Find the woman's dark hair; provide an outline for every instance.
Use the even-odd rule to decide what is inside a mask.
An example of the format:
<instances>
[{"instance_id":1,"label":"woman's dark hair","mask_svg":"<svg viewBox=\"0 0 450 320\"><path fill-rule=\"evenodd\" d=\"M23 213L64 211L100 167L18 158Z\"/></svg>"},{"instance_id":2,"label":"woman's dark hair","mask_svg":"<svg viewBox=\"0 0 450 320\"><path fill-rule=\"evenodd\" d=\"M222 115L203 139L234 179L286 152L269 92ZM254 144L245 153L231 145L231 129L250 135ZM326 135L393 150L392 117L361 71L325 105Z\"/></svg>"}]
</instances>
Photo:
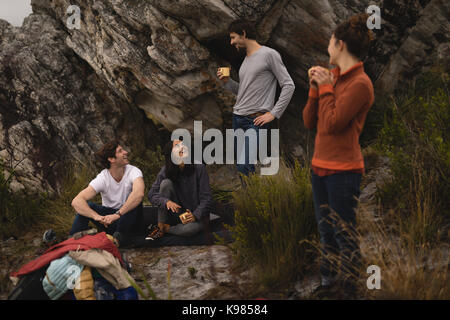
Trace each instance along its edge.
<instances>
[{"instance_id":1,"label":"woman's dark hair","mask_svg":"<svg viewBox=\"0 0 450 320\"><path fill-rule=\"evenodd\" d=\"M183 170L180 169L179 165L174 164L171 157L173 146L173 140L166 143L163 149L163 154L165 158L165 176L169 179L174 183L178 182L180 175L183 174L189 175L194 172L194 166L192 163L192 154L190 149L189 152L189 156L191 159L191 164L185 164Z\"/></svg>"},{"instance_id":2,"label":"woman's dark hair","mask_svg":"<svg viewBox=\"0 0 450 320\"><path fill-rule=\"evenodd\" d=\"M97 163L103 168L109 169L111 164L108 158L115 158L116 150L120 143L118 139L115 139L108 142L104 145L94 154L96 159Z\"/></svg>"},{"instance_id":3,"label":"woman's dark hair","mask_svg":"<svg viewBox=\"0 0 450 320\"><path fill-rule=\"evenodd\" d=\"M256 29L255 24L247 20L242 19L232 22L228 29L229 33L233 32L243 36L245 30L246 38L249 39L256 40L257 38L257 33Z\"/></svg>"},{"instance_id":4,"label":"woman's dark hair","mask_svg":"<svg viewBox=\"0 0 450 320\"><path fill-rule=\"evenodd\" d=\"M344 22L337 26L333 34L335 35L336 41L341 40L345 42L347 46L348 51L357 58L362 59L366 55L369 48L369 44L373 39L373 34L371 30L367 27L368 14L360 14L353 16L348 20Z\"/></svg>"}]
</instances>

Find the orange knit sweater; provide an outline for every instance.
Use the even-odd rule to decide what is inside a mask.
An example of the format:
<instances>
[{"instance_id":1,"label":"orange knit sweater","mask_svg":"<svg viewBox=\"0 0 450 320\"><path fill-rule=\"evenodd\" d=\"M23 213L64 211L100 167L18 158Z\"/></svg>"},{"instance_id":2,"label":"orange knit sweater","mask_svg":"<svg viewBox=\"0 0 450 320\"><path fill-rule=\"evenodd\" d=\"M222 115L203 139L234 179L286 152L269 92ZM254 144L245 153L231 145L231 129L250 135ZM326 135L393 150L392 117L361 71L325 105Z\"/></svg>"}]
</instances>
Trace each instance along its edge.
<instances>
[{"instance_id":1,"label":"orange knit sweater","mask_svg":"<svg viewBox=\"0 0 450 320\"><path fill-rule=\"evenodd\" d=\"M303 111L303 118L305 126L310 130L317 129L315 141L315 148L312 163L313 168L330 170L331 172L340 171L358 171L364 169L364 163L359 142L359 137L362 131L367 114L374 101L374 92L372 82L364 71L363 63L359 62L341 75L338 67L331 70L335 77L334 85L328 84L320 85L318 90L310 89L307 103Z\"/></svg>"}]
</instances>

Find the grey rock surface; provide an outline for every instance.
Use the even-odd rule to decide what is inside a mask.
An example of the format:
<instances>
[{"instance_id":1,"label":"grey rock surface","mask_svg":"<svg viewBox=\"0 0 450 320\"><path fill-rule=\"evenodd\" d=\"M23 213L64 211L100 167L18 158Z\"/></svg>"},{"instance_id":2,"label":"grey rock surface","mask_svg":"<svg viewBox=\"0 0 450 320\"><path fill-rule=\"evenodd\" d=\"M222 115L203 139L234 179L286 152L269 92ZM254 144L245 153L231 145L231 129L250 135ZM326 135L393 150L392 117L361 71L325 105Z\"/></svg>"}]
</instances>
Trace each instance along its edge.
<instances>
[{"instance_id":1,"label":"grey rock surface","mask_svg":"<svg viewBox=\"0 0 450 320\"><path fill-rule=\"evenodd\" d=\"M144 290L145 294L150 295L144 282L148 283L158 299L190 300L205 299L244 299L243 292L245 291L244 287L250 283L253 275L251 270L237 272L233 270L233 263L230 248L220 245L209 246L175 247L131 249L123 250L126 259L132 263L132 275L138 285Z\"/></svg>"},{"instance_id":2,"label":"grey rock surface","mask_svg":"<svg viewBox=\"0 0 450 320\"><path fill-rule=\"evenodd\" d=\"M131 143L135 140L148 141L156 130L154 126L141 110L118 95L80 58L65 44L66 33L53 18L44 14L31 14L25 21L21 28L15 28L2 21L3 26L0 45L0 111L2 123L0 127L0 154L5 165L16 170L11 185L12 191L47 192L51 193L59 189L68 160L86 164L92 161L93 153L110 138L118 136Z\"/></svg>"},{"instance_id":3,"label":"grey rock surface","mask_svg":"<svg viewBox=\"0 0 450 320\"><path fill-rule=\"evenodd\" d=\"M137 142L149 148L159 144L162 130L167 133L177 128L193 129L193 120L203 120L203 131L209 128L230 129L234 96L222 88L216 76L217 66L232 66L232 76L237 80L237 71L243 58L229 45L228 24L239 17L247 17L256 22L262 43L279 51L296 85L296 93L279 123L283 149L298 155L308 139L300 118L307 91L307 70L311 65L328 63L327 47L329 39L336 25L352 15L365 11L370 3L381 7L382 29L375 30L376 38L365 61L365 68L380 94L390 92L412 77L425 70L436 60L446 60L449 52L449 2L444 0L384 1L292 0L249 1L227 0L163 0L70 0L32 0L33 12L19 29L0 19L0 156L9 167L15 167L16 175L10 187L16 191L58 191L66 160L92 162L92 153L110 137L121 136L131 144ZM79 5L81 16L80 29L69 29L67 22L71 15L66 12L70 5Z\"/></svg>"}]
</instances>

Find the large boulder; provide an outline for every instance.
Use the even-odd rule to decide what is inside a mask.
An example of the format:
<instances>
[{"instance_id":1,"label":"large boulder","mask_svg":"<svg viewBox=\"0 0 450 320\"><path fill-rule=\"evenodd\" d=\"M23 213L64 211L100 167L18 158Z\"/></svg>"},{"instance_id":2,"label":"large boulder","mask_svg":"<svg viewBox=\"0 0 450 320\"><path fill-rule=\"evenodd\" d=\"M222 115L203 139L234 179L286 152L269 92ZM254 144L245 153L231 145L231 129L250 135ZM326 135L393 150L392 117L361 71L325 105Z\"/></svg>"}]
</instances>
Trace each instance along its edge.
<instances>
[{"instance_id":1,"label":"large boulder","mask_svg":"<svg viewBox=\"0 0 450 320\"><path fill-rule=\"evenodd\" d=\"M142 111L114 92L92 69L88 64L73 52L63 41L68 35L53 18L45 14L31 14L25 21L21 28L16 28L1 20L2 26L0 40L0 154L5 166L14 169L15 173L10 186L13 191L44 192L54 193L60 186L63 174L69 162L74 161L87 165L93 161L92 155L106 140L119 136L131 144L136 140L148 141L155 130L151 121L147 119Z\"/></svg>"},{"instance_id":2,"label":"large boulder","mask_svg":"<svg viewBox=\"0 0 450 320\"><path fill-rule=\"evenodd\" d=\"M160 142L161 128L167 134L178 128L193 129L193 120L203 120L203 130L210 128L226 129L231 127L231 114L235 96L223 89L216 77L216 67L230 65L235 80L242 58L229 44L228 26L235 18L246 17L256 22L261 43L274 48L280 52L297 89L289 106L279 122L283 150L295 157L305 155L307 136L300 117L307 90L307 70L311 65L328 63L327 45L335 26L352 15L365 11L371 3L381 7L382 26L380 30L375 30L376 38L365 61L365 68L375 84L378 95L390 92L440 58L445 59L449 44L449 3L443 0L385 1L293 0L256 0L248 1L226 0L52 0L32 0L33 12L18 29L0 20L0 156L8 165L16 168L16 178L11 185L14 189L57 190L65 160L91 161L92 152L110 137L123 136L129 141L143 141L143 145L151 147ZM69 29L68 20L72 15L66 11L72 4L80 7L81 21L79 29Z\"/></svg>"}]
</instances>

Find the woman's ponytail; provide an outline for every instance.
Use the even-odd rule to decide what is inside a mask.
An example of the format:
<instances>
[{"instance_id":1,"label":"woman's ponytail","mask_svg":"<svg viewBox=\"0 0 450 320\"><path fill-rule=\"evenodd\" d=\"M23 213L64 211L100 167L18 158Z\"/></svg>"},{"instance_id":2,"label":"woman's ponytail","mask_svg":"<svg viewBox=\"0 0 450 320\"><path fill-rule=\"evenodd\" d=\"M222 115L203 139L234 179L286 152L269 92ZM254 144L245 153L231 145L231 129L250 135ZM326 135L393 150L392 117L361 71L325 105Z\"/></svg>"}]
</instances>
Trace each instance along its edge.
<instances>
[{"instance_id":1,"label":"woman's ponytail","mask_svg":"<svg viewBox=\"0 0 450 320\"><path fill-rule=\"evenodd\" d=\"M341 40L345 42L347 46L348 51L353 55L358 58L362 59L366 55L369 48L370 43L374 38L373 33L367 26L368 14L359 14L351 17L351 18L337 26L334 32L335 40Z\"/></svg>"}]
</instances>

